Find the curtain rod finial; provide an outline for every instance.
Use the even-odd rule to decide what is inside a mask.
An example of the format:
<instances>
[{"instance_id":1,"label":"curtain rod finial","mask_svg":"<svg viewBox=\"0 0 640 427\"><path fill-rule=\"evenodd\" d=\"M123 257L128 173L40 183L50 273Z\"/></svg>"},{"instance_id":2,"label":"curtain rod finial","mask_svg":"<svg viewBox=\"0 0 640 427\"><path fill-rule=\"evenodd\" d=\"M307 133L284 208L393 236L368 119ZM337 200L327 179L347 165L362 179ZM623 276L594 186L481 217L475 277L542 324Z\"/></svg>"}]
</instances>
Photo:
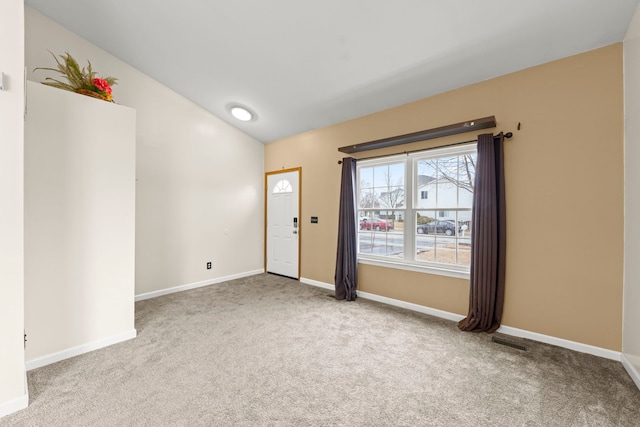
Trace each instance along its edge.
<instances>
[{"instance_id":1,"label":"curtain rod finial","mask_svg":"<svg viewBox=\"0 0 640 427\"><path fill-rule=\"evenodd\" d=\"M510 138L514 135L513 134L512 132L508 132L504 134L504 137L506 138Z\"/></svg>"},{"instance_id":2,"label":"curtain rod finial","mask_svg":"<svg viewBox=\"0 0 640 427\"><path fill-rule=\"evenodd\" d=\"M341 164L343 163L342 160L340 160L336 163Z\"/></svg>"}]
</instances>

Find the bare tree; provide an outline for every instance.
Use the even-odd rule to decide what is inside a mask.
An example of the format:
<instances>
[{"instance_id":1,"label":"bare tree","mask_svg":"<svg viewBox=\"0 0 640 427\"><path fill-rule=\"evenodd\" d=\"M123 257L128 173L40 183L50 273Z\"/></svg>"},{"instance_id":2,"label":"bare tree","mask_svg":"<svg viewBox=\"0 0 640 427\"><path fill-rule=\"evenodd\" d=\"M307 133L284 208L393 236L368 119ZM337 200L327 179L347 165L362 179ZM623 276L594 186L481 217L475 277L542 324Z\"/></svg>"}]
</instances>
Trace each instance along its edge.
<instances>
[{"instance_id":1,"label":"bare tree","mask_svg":"<svg viewBox=\"0 0 640 427\"><path fill-rule=\"evenodd\" d=\"M449 158L444 158L425 160L421 161L421 167L425 169L434 171L437 175L437 180L449 182L455 185L459 188L473 193L474 187L474 181L476 166L476 154L465 154Z\"/></svg>"},{"instance_id":2,"label":"bare tree","mask_svg":"<svg viewBox=\"0 0 640 427\"><path fill-rule=\"evenodd\" d=\"M390 172L385 172L385 182L387 191L381 192L380 197L382 204L386 207L393 208L391 209L403 207L405 199L403 180L401 176L393 180L389 173Z\"/></svg>"},{"instance_id":3,"label":"bare tree","mask_svg":"<svg viewBox=\"0 0 640 427\"><path fill-rule=\"evenodd\" d=\"M376 194L371 185L368 181L360 181L360 208L375 208L380 207L380 203Z\"/></svg>"}]
</instances>

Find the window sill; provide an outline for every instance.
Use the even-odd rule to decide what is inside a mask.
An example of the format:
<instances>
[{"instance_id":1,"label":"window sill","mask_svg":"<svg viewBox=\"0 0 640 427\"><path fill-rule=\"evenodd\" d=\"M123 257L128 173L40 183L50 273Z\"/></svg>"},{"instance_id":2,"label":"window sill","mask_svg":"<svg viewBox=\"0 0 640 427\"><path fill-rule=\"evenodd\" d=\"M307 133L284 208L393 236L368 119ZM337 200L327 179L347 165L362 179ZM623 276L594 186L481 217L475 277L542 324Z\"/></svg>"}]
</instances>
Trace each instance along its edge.
<instances>
[{"instance_id":1,"label":"window sill","mask_svg":"<svg viewBox=\"0 0 640 427\"><path fill-rule=\"evenodd\" d=\"M364 264L397 269L424 273L429 274L445 276L469 280L470 278L470 271L451 269L444 267L435 267L430 265L416 264L412 263L368 258L358 257L358 264Z\"/></svg>"}]
</instances>

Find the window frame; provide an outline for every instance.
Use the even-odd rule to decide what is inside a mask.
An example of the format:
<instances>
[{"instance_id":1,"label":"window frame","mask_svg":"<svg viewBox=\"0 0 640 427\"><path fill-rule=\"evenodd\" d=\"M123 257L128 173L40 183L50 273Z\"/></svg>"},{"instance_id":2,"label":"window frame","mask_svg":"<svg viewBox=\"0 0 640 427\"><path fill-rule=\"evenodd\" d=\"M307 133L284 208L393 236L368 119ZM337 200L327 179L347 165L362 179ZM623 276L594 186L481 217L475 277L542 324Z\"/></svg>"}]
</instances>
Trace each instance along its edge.
<instances>
[{"instance_id":1,"label":"window frame","mask_svg":"<svg viewBox=\"0 0 640 427\"><path fill-rule=\"evenodd\" d=\"M360 240L358 236L358 246L357 255L359 263L364 264L459 278L469 279L470 275L469 266L416 260L416 229L417 225L416 216L417 212L434 209L418 208L421 194L417 191L418 185L417 163L422 160L445 157L459 156L464 154L477 153L477 143L471 143L459 146L439 148L395 156L365 160L359 160L356 165L357 177L357 203L356 212L367 211L359 206L360 198L361 168L365 168L403 162L404 166L404 183L405 199L402 208L377 209L392 211L402 211L404 226L403 238L404 252L403 259L364 253L360 253ZM451 211L452 206L435 207L436 211ZM458 244L458 237L455 242Z\"/></svg>"}]
</instances>

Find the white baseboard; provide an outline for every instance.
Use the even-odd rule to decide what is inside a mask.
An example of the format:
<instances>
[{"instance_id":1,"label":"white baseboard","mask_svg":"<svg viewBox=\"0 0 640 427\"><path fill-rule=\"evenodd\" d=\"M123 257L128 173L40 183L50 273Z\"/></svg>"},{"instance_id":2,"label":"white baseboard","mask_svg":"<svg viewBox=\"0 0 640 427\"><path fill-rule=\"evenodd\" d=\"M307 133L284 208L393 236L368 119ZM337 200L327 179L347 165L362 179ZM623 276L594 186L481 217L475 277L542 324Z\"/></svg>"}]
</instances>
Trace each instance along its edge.
<instances>
[{"instance_id":1,"label":"white baseboard","mask_svg":"<svg viewBox=\"0 0 640 427\"><path fill-rule=\"evenodd\" d=\"M537 333L503 325L496 331L507 335L524 338L565 348L617 361L621 361L621 353L607 349ZM357 291L357 296L363 298L414 311L457 322L465 318L465 316L424 306L373 294L365 292ZM300 278L300 282L306 284L333 290L336 288L332 285L305 278Z\"/></svg>"},{"instance_id":2,"label":"white baseboard","mask_svg":"<svg viewBox=\"0 0 640 427\"><path fill-rule=\"evenodd\" d=\"M27 371L41 367L63 360L119 343L136 337L137 331L133 328L132 330L103 339L91 342L64 350L51 354L26 361L26 367Z\"/></svg>"},{"instance_id":3,"label":"white baseboard","mask_svg":"<svg viewBox=\"0 0 640 427\"><path fill-rule=\"evenodd\" d=\"M4 402L0 402L0 419L3 417L19 411L28 407L29 399L27 378L25 370L24 383L24 391L23 395L8 401Z\"/></svg>"},{"instance_id":4,"label":"white baseboard","mask_svg":"<svg viewBox=\"0 0 640 427\"><path fill-rule=\"evenodd\" d=\"M461 320L465 317L457 314L441 310L420 305L373 294L365 292L357 291L357 296L364 299L367 299L410 310L457 322Z\"/></svg>"},{"instance_id":5,"label":"white baseboard","mask_svg":"<svg viewBox=\"0 0 640 427\"><path fill-rule=\"evenodd\" d=\"M633 365L628 359L623 352L621 356L621 361L624 367L638 388L639 390L640 388L640 374Z\"/></svg>"},{"instance_id":6,"label":"white baseboard","mask_svg":"<svg viewBox=\"0 0 640 427\"><path fill-rule=\"evenodd\" d=\"M0 419L3 417L19 411L23 409L27 408L29 399L27 393L14 399L10 400L6 402L0 402Z\"/></svg>"},{"instance_id":7,"label":"white baseboard","mask_svg":"<svg viewBox=\"0 0 640 427\"><path fill-rule=\"evenodd\" d=\"M301 277L300 280L301 283L318 287L326 289L333 291L335 291L335 287L334 285L310 279Z\"/></svg>"},{"instance_id":8,"label":"white baseboard","mask_svg":"<svg viewBox=\"0 0 640 427\"><path fill-rule=\"evenodd\" d=\"M617 361L621 361L621 353L616 351L564 339L529 331L503 325L496 331L503 334L532 340L565 348L572 350L597 356Z\"/></svg>"},{"instance_id":9,"label":"white baseboard","mask_svg":"<svg viewBox=\"0 0 640 427\"><path fill-rule=\"evenodd\" d=\"M251 276L264 273L264 269L251 271L222 277L194 283L182 285L174 287L146 293L137 295L134 297L136 302L161 296L184 291L198 288L220 283L232 280Z\"/></svg>"},{"instance_id":10,"label":"white baseboard","mask_svg":"<svg viewBox=\"0 0 640 427\"><path fill-rule=\"evenodd\" d=\"M25 363L24 380L24 394L26 397L27 406L28 406L29 400L28 378L27 375L26 365Z\"/></svg>"},{"instance_id":11,"label":"white baseboard","mask_svg":"<svg viewBox=\"0 0 640 427\"><path fill-rule=\"evenodd\" d=\"M371 300L398 307L422 313L449 320L456 321L462 320L464 316L420 305L386 297L375 294L360 291L356 291L358 297ZM306 278L301 277L299 282L306 284L330 290L335 291L335 286L331 284L326 283Z\"/></svg>"}]
</instances>

